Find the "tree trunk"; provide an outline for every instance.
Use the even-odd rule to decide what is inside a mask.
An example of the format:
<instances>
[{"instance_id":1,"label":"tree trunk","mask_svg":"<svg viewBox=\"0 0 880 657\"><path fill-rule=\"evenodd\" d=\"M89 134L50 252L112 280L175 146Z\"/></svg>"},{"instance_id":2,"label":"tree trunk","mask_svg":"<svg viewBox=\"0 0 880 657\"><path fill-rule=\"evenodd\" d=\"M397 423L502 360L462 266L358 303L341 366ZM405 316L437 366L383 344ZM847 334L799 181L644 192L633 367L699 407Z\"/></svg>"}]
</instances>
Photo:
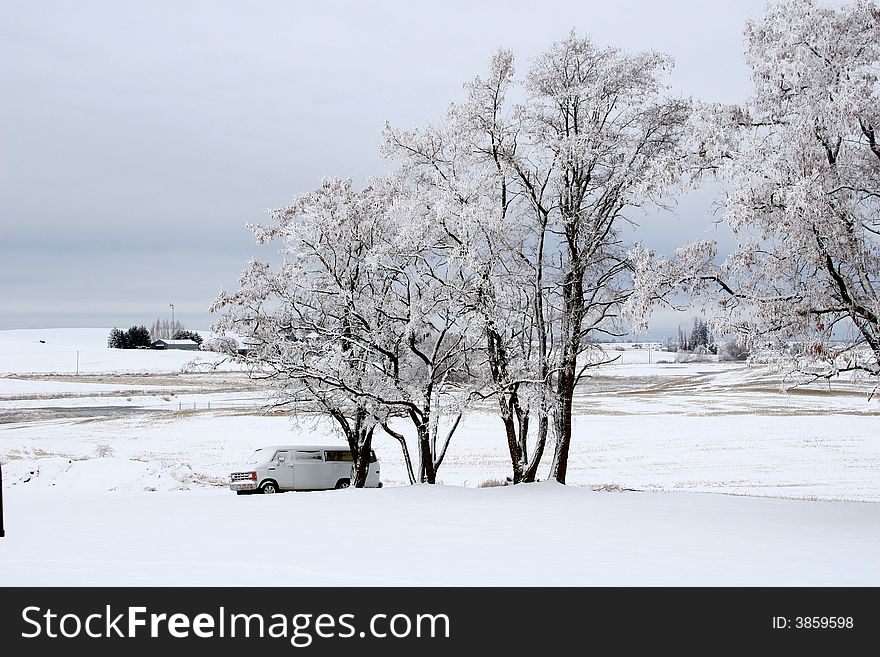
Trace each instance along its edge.
<instances>
[{"instance_id":1,"label":"tree trunk","mask_svg":"<svg viewBox=\"0 0 880 657\"><path fill-rule=\"evenodd\" d=\"M416 480L413 469L412 462L408 449L405 438L402 434L393 430L386 423L382 425L383 430L397 440L401 446L410 485L414 484Z\"/></svg>"},{"instance_id":2,"label":"tree trunk","mask_svg":"<svg viewBox=\"0 0 880 657\"><path fill-rule=\"evenodd\" d=\"M501 407L502 419L505 429L506 436L511 462L513 474L513 485L521 483L523 479L523 457L520 440L517 434L517 428L516 423L510 411L509 403L503 394L499 400Z\"/></svg>"},{"instance_id":3,"label":"tree trunk","mask_svg":"<svg viewBox=\"0 0 880 657\"><path fill-rule=\"evenodd\" d=\"M574 389L577 382L577 365L581 344L585 308L584 289L584 256L579 246L578 225L575 220L566 223L566 241L568 248L569 262L562 293L563 302L561 335L563 346L556 383L555 408L554 420L557 441L550 476L560 483L565 484L572 430L572 410Z\"/></svg>"},{"instance_id":4,"label":"tree trunk","mask_svg":"<svg viewBox=\"0 0 880 657\"><path fill-rule=\"evenodd\" d=\"M339 409L329 404L324 404L324 407L339 425L345 435L353 462L350 477L350 485L357 488L361 488L365 486L372 445L372 439L374 431L374 425L367 426L367 411L362 408L357 409L352 419L347 416Z\"/></svg>"},{"instance_id":5,"label":"tree trunk","mask_svg":"<svg viewBox=\"0 0 880 657\"><path fill-rule=\"evenodd\" d=\"M547 413L542 410L538 424L538 435L531 459L524 470L522 479L523 483L531 483L536 480L537 472L540 463L545 449L549 423Z\"/></svg>"},{"instance_id":6,"label":"tree trunk","mask_svg":"<svg viewBox=\"0 0 880 657\"><path fill-rule=\"evenodd\" d=\"M422 423L417 428L420 459L420 482L425 483L432 484L436 483L436 474L434 464L433 454L431 450L430 431L427 423Z\"/></svg>"},{"instance_id":7,"label":"tree trunk","mask_svg":"<svg viewBox=\"0 0 880 657\"><path fill-rule=\"evenodd\" d=\"M361 488L365 487L370 463L372 449L371 446L372 442L373 428L370 428L363 436L359 437L353 464L350 482L352 487Z\"/></svg>"},{"instance_id":8,"label":"tree trunk","mask_svg":"<svg viewBox=\"0 0 880 657\"><path fill-rule=\"evenodd\" d=\"M556 446L550 476L560 483L565 484L566 480L568 459L572 432L572 409L575 379L575 369L576 363L570 361L564 364L563 370L558 376L556 410L554 417L554 421L556 437Z\"/></svg>"},{"instance_id":9,"label":"tree trunk","mask_svg":"<svg viewBox=\"0 0 880 657\"><path fill-rule=\"evenodd\" d=\"M513 485L523 482L527 443L528 425L528 414L519 407L517 386L509 386L499 394L499 405L510 457ZM493 321L488 318L486 332L488 346L487 350L489 367L494 383L504 385L508 378L508 355L502 337L496 329Z\"/></svg>"}]
</instances>

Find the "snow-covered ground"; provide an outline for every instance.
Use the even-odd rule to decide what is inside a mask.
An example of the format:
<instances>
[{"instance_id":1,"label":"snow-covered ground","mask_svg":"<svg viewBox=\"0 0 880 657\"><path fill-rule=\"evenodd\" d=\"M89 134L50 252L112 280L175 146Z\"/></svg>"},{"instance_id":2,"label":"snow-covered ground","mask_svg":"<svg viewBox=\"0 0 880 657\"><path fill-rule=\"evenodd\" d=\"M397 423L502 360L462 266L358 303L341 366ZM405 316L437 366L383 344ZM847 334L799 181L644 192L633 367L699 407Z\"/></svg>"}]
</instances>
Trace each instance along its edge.
<instances>
[{"instance_id":1,"label":"snow-covered ground","mask_svg":"<svg viewBox=\"0 0 880 657\"><path fill-rule=\"evenodd\" d=\"M215 491L107 494L87 489L71 492L11 490L8 496L8 535L0 547L0 570L4 585L341 585L473 585L674 585L880 585L880 521L876 505L772 500L689 493L609 493L544 482L528 486L482 489L423 486L242 497Z\"/></svg>"},{"instance_id":2,"label":"snow-covered ground","mask_svg":"<svg viewBox=\"0 0 880 657\"><path fill-rule=\"evenodd\" d=\"M782 374L771 369L724 363L657 363L657 355L625 345L624 362L599 367L578 393L567 488L545 483L523 487L477 488L483 482L504 479L510 469L501 427L490 402L468 414L454 438L439 474L443 487L408 486L398 443L382 433L374 439L385 489L239 497L224 488L226 476L258 446L281 443L342 442L325 417L263 414L264 389L230 366L215 372L216 354L110 350L103 346L107 329L55 329L0 332L0 441L7 535L0 543L0 584L533 584L829 584L880 584L880 399L869 400L865 384L844 380L785 392ZM353 539L372 567L367 573L347 565ZM75 352L94 354L78 375L66 363ZM193 357L208 358L207 366L192 366Z\"/></svg>"},{"instance_id":3,"label":"snow-covered ground","mask_svg":"<svg viewBox=\"0 0 880 657\"><path fill-rule=\"evenodd\" d=\"M0 374L21 373L87 373L172 371L180 369L192 361L207 364L214 364L222 358L219 354L199 351L135 349L129 350L107 349L107 340L110 328L77 328L73 329L32 329L0 331Z\"/></svg>"}]
</instances>

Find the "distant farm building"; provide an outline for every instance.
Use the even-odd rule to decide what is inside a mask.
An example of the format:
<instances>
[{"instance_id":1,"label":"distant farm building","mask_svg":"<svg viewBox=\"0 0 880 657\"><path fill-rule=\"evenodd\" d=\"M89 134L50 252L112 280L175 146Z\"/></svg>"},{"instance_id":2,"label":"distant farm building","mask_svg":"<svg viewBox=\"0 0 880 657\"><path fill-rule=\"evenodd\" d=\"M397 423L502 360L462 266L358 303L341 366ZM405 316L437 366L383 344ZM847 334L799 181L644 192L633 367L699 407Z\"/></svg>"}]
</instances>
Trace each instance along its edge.
<instances>
[{"instance_id":1,"label":"distant farm building","mask_svg":"<svg viewBox=\"0 0 880 657\"><path fill-rule=\"evenodd\" d=\"M160 339L152 342L152 349L169 350L173 349L182 350L198 350L199 346L195 341L188 339Z\"/></svg>"},{"instance_id":2,"label":"distant farm building","mask_svg":"<svg viewBox=\"0 0 880 657\"><path fill-rule=\"evenodd\" d=\"M243 339L240 344L240 346L237 346L235 350L239 355L243 356L247 356L259 349L262 343L258 341Z\"/></svg>"}]
</instances>

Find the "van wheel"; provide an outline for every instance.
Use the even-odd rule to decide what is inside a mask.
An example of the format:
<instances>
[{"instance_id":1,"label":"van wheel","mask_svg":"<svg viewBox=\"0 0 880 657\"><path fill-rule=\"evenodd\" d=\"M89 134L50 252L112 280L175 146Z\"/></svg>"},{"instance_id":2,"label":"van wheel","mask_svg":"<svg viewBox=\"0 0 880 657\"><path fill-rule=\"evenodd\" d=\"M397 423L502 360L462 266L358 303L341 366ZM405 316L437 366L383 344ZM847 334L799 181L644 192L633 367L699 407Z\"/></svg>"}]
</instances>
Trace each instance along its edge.
<instances>
[{"instance_id":1,"label":"van wheel","mask_svg":"<svg viewBox=\"0 0 880 657\"><path fill-rule=\"evenodd\" d=\"M350 487L350 480L348 479L340 479L336 484L335 488L338 489L344 489Z\"/></svg>"},{"instance_id":2,"label":"van wheel","mask_svg":"<svg viewBox=\"0 0 880 657\"><path fill-rule=\"evenodd\" d=\"M267 481L260 485L260 492L264 494L273 494L278 492L277 484L273 481Z\"/></svg>"}]
</instances>

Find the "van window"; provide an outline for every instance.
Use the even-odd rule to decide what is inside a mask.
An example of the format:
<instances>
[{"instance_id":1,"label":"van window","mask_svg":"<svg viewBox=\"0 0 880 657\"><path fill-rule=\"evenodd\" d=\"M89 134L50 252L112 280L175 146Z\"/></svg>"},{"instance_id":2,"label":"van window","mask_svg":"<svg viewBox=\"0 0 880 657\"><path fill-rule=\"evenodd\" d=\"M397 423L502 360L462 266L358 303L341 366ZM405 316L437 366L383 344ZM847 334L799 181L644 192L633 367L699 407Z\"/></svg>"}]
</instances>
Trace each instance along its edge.
<instances>
[{"instance_id":1,"label":"van window","mask_svg":"<svg viewBox=\"0 0 880 657\"><path fill-rule=\"evenodd\" d=\"M338 462L342 461L347 462L352 462L353 458L349 450L334 450L334 451L325 451L325 460L329 462ZM371 449L370 458L370 462L373 463L377 462L377 458L375 452Z\"/></svg>"},{"instance_id":2,"label":"van window","mask_svg":"<svg viewBox=\"0 0 880 657\"><path fill-rule=\"evenodd\" d=\"M325 451L325 459L329 462L352 462L353 460L350 450L339 450L337 451Z\"/></svg>"},{"instance_id":3,"label":"van window","mask_svg":"<svg viewBox=\"0 0 880 657\"><path fill-rule=\"evenodd\" d=\"M312 451L298 450L294 452L296 461L321 461L322 459L320 451Z\"/></svg>"}]
</instances>

